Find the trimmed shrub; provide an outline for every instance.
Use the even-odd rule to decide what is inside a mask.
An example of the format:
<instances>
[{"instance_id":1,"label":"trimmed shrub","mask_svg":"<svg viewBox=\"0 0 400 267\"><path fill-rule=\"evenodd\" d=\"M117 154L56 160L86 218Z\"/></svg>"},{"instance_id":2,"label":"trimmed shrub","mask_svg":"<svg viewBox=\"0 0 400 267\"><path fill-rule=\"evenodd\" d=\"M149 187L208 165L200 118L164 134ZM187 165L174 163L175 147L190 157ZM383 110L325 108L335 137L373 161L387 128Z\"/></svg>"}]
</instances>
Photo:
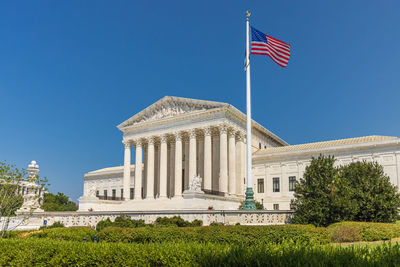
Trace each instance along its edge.
<instances>
[{"instance_id":1,"label":"trimmed shrub","mask_svg":"<svg viewBox=\"0 0 400 267\"><path fill-rule=\"evenodd\" d=\"M208 225L210 226L224 226L224 223L220 222L213 222Z\"/></svg>"},{"instance_id":2,"label":"trimmed shrub","mask_svg":"<svg viewBox=\"0 0 400 267\"><path fill-rule=\"evenodd\" d=\"M202 226L203 222L201 220L197 220L197 219L192 222L187 221L178 216L175 216L171 218L167 217L158 217L154 223L154 226L161 227L189 227Z\"/></svg>"},{"instance_id":3,"label":"trimmed shrub","mask_svg":"<svg viewBox=\"0 0 400 267\"><path fill-rule=\"evenodd\" d=\"M366 241L389 240L393 238L400 237L400 224L384 223L355 222L342 222L340 223L336 223L329 226L328 229L331 235L331 240L334 242L345 242Z\"/></svg>"},{"instance_id":4,"label":"trimmed shrub","mask_svg":"<svg viewBox=\"0 0 400 267\"><path fill-rule=\"evenodd\" d=\"M105 220L99 222L96 226L96 230L100 231L105 228L111 226L125 228L151 227L191 227L202 226L203 222L197 219L191 222L185 220L178 216L175 216L171 218L167 217L158 217L154 223L155 224L147 224L142 220L137 220L131 219L127 216L123 215L117 217L113 223L109 218Z\"/></svg>"},{"instance_id":5,"label":"trimmed shrub","mask_svg":"<svg viewBox=\"0 0 400 267\"><path fill-rule=\"evenodd\" d=\"M94 230L88 227L77 227L75 228L62 228L44 229L40 231L36 232L33 233L28 236L28 238L47 238L55 240L66 240L81 241L85 239L89 241L93 240L93 239L97 232Z\"/></svg>"},{"instance_id":6,"label":"trimmed shrub","mask_svg":"<svg viewBox=\"0 0 400 267\"><path fill-rule=\"evenodd\" d=\"M96 226L96 230L100 231L106 227L114 226L117 227L132 228L150 226L152 225L149 225L145 224L144 220L138 220L130 219L130 217L123 215L115 218L115 221L113 222L108 218L105 220L98 222Z\"/></svg>"},{"instance_id":7,"label":"trimmed shrub","mask_svg":"<svg viewBox=\"0 0 400 267\"><path fill-rule=\"evenodd\" d=\"M324 228L319 228L309 225L276 225L272 226L217 226L203 227L177 228L126 228L108 227L99 232L100 241L111 242L140 243L167 242L176 242L180 241L191 242L229 243L236 244L250 245L258 243L280 243L286 240L291 240L295 242L310 243L328 243L330 239L329 232Z\"/></svg>"},{"instance_id":8,"label":"trimmed shrub","mask_svg":"<svg viewBox=\"0 0 400 267\"><path fill-rule=\"evenodd\" d=\"M116 243L100 243L31 239L2 239L0 243L0 266L350 266L354 267L361 266L400 266L400 244L384 244L371 247L359 246L346 246L306 245L299 243L285 242L281 244L257 244L253 246L246 246L225 244L175 243L128 244Z\"/></svg>"},{"instance_id":9,"label":"trimmed shrub","mask_svg":"<svg viewBox=\"0 0 400 267\"><path fill-rule=\"evenodd\" d=\"M63 223L59 222L54 222L52 225L48 226L42 226L39 228L40 230L45 229L60 228L65 227Z\"/></svg>"}]
</instances>

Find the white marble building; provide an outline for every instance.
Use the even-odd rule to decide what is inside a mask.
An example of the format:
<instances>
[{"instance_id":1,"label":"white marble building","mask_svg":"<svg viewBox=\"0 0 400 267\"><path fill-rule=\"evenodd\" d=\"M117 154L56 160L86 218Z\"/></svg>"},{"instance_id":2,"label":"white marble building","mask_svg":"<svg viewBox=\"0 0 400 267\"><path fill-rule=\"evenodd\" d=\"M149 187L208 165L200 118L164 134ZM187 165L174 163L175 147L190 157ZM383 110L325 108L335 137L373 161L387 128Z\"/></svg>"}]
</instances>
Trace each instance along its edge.
<instances>
[{"instance_id":1,"label":"white marble building","mask_svg":"<svg viewBox=\"0 0 400 267\"><path fill-rule=\"evenodd\" d=\"M310 162L312 157L317 157L321 154L326 155L334 155L336 159L336 165L343 165L358 161L375 161L382 165L385 172L390 178L391 183L399 187L400 181L400 138L385 136L365 136L367 137L354 138L289 146L270 148L259 150L253 154L253 187L255 194L255 200L264 201L265 208L269 210L290 210L290 201L293 197L294 185L295 181L302 177L306 167Z\"/></svg>"},{"instance_id":2,"label":"white marble building","mask_svg":"<svg viewBox=\"0 0 400 267\"><path fill-rule=\"evenodd\" d=\"M215 209L232 210L236 209L244 198L245 184L245 140L246 116L230 104L166 96L152 105L127 120L117 127L123 132L124 158L124 166L105 168L87 173L84 177L84 194L79 200L79 211L199 210ZM253 187L256 199L264 202L266 209L288 210L290 201L293 196L292 187L295 180L300 178L311 157L321 154L332 154L338 157L340 163L366 159L379 161L385 168L393 183L397 185L400 178L400 139L393 137L382 137L376 136L291 146L253 120L252 130L253 164ZM135 155L133 161L130 157L134 149Z\"/></svg>"}]
</instances>

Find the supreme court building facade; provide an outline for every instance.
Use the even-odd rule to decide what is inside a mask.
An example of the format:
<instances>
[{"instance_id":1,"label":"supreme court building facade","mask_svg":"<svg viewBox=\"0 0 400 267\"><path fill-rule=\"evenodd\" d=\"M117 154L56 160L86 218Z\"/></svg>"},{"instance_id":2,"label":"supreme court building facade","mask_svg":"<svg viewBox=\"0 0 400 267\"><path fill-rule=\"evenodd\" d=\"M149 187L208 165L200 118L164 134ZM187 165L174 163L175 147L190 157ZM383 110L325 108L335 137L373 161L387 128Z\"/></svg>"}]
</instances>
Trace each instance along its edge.
<instances>
[{"instance_id":1,"label":"supreme court building facade","mask_svg":"<svg viewBox=\"0 0 400 267\"><path fill-rule=\"evenodd\" d=\"M79 211L134 211L157 210L236 210L244 199L246 176L246 116L230 104L217 102L167 96L117 126L123 133L124 165L97 170L84 174L84 194L79 200ZM263 202L266 209L273 210L289 210L295 184L302 176L306 166L310 163L311 157L323 154L336 156L338 164L347 164L356 160L378 161L384 168L392 183L396 185L400 185L400 139L396 137L372 136L290 146L283 140L253 120L252 124L253 180L253 188L256 200Z\"/></svg>"}]
</instances>

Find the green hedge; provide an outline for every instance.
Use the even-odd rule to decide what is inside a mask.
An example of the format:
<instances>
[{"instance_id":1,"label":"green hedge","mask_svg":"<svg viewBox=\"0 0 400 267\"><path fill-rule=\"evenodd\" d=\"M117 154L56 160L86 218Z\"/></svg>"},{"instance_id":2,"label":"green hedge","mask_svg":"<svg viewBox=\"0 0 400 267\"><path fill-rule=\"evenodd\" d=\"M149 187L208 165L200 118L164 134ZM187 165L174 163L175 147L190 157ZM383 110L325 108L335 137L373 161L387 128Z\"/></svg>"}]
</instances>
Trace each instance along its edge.
<instances>
[{"instance_id":1,"label":"green hedge","mask_svg":"<svg viewBox=\"0 0 400 267\"><path fill-rule=\"evenodd\" d=\"M292 240L298 242L315 243L328 243L330 239L329 232L324 228L319 228L309 225L276 225L272 226L216 226L200 227L178 228L128 228L108 227L99 232L100 241L111 242L140 243L159 242L174 242L178 241L195 242L228 243L249 245L259 243L279 243L285 240Z\"/></svg>"},{"instance_id":2,"label":"green hedge","mask_svg":"<svg viewBox=\"0 0 400 267\"><path fill-rule=\"evenodd\" d=\"M200 220L196 219L191 222L185 220L178 216L175 216L171 218L167 217L158 217L154 223L154 226L159 227L196 227L204 225L202 224L204 223Z\"/></svg>"},{"instance_id":3,"label":"green hedge","mask_svg":"<svg viewBox=\"0 0 400 267\"><path fill-rule=\"evenodd\" d=\"M32 232L32 230L10 230L12 231L7 231L4 238L18 238L21 234L25 233Z\"/></svg>"},{"instance_id":4,"label":"green hedge","mask_svg":"<svg viewBox=\"0 0 400 267\"><path fill-rule=\"evenodd\" d=\"M128 216L123 215L116 217L114 221L112 221L108 218L105 220L98 222L96 226L96 230L100 231L105 228L114 226L115 227L129 228L148 227L189 227L202 226L203 222L200 220L194 220L191 222L185 220L178 216L168 217L158 217L153 224L146 224L144 220L140 219L141 220L136 220L132 219Z\"/></svg>"},{"instance_id":5,"label":"green hedge","mask_svg":"<svg viewBox=\"0 0 400 267\"><path fill-rule=\"evenodd\" d=\"M2 239L0 243L0 266L7 266L350 266L354 267L361 266L400 266L400 245L385 244L372 247L354 246L306 245L285 242L281 244L259 244L252 246L241 246L225 244L177 243L126 244L120 243L95 243L53 240L27 239Z\"/></svg>"},{"instance_id":6,"label":"green hedge","mask_svg":"<svg viewBox=\"0 0 400 267\"><path fill-rule=\"evenodd\" d=\"M60 228L44 229L41 231L36 232L29 235L28 238L47 238L55 240L63 240L82 241L84 238L89 241L93 240L94 236L98 233L96 231L88 227L78 227L74 228Z\"/></svg>"},{"instance_id":7,"label":"green hedge","mask_svg":"<svg viewBox=\"0 0 400 267\"><path fill-rule=\"evenodd\" d=\"M400 224L384 223L358 222L343 222L339 223L336 223L329 226L328 229L331 235L331 242L346 242L365 241L388 240L393 238L400 237Z\"/></svg>"}]
</instances>

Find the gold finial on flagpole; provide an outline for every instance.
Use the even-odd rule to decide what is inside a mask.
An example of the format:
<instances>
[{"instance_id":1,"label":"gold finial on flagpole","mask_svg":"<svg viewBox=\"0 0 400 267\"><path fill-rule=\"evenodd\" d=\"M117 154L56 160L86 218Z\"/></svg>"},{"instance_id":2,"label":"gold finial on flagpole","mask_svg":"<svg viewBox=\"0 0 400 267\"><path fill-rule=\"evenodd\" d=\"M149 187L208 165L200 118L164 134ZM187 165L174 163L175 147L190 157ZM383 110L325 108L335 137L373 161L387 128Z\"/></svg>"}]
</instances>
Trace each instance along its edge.
<instances>
[{"instance_id":1,"label":"gold finial on flagpole","mask_svg":"<svg viewBox=\"0 0 400 267\"><path fill-rule=\"evenodd\" d=\"M251 12L250 11L246 11L246 16L247 20L248 20L251 14Z\"/></svg>"}]
</instances>

